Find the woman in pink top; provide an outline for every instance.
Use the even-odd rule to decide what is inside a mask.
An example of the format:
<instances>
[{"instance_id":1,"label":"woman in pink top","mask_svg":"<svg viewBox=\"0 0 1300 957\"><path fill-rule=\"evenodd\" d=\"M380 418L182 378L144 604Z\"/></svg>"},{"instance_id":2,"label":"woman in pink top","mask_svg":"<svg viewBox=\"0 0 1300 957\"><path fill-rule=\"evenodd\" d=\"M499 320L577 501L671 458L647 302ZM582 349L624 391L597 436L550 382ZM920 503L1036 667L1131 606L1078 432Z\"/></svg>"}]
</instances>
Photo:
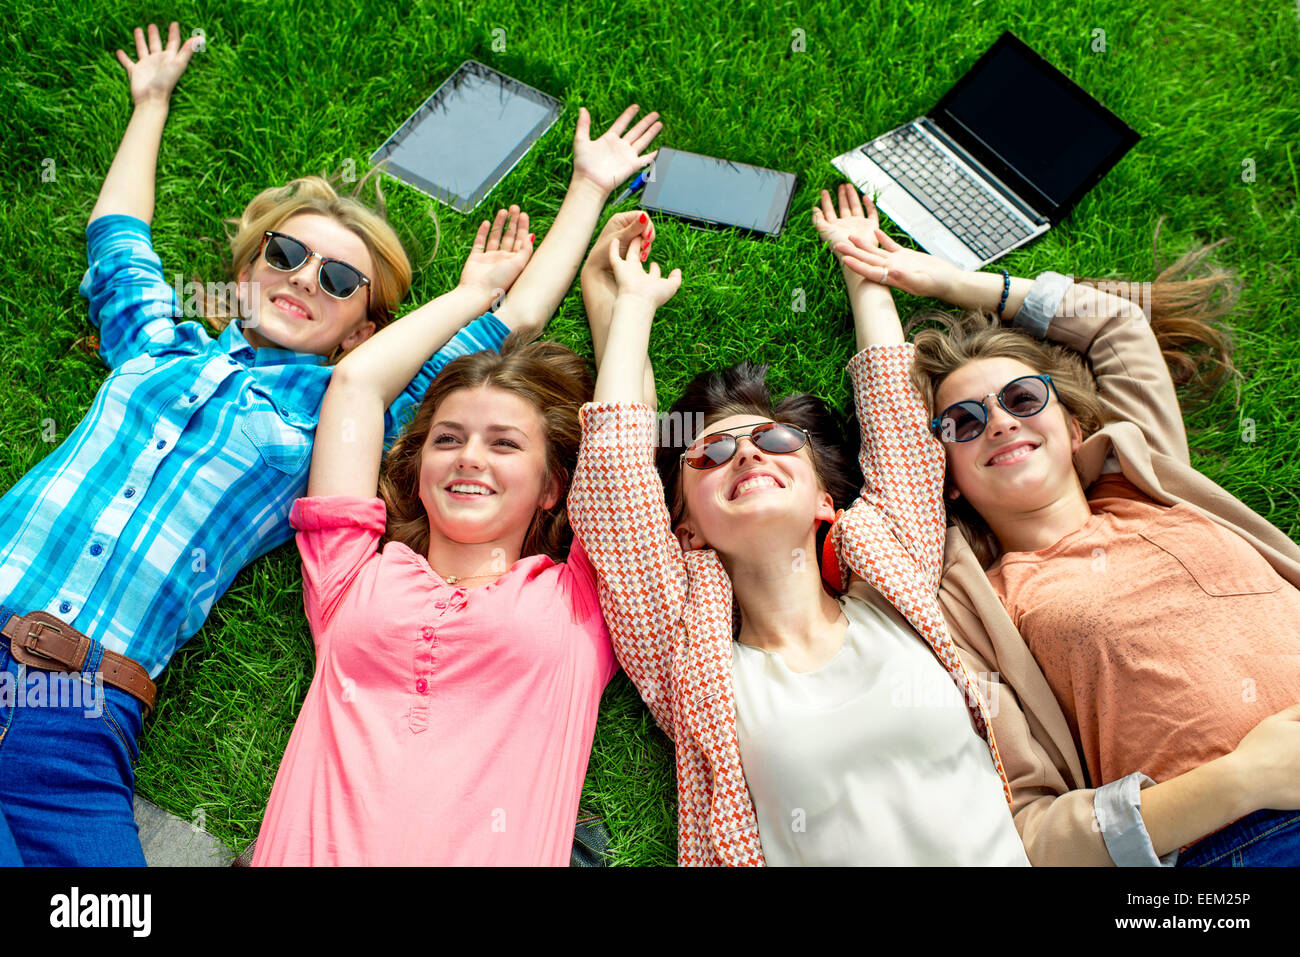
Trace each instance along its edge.
<instances>
[{"instance_id":1,"label":"woman in pink top","mask_svg":"<svg viewBox=\"0 0 1300 957\"><path fill-rule=\"evenodd\" d=\"M441 372L381 471L383 411L437 343L411 341L400 323L376 335L338 367L322 405L307 496L296 503L291 516L303 561L305 606L319 657L316 672L279 770L257 843L253 864L563 865L569 862L576 814L602 691L617 668L597 599L594 572L568 527L564 501L579 442L578 410L593 388L585 363L564 347L511 335L499 355L487 352L455 359ZM533 255L527 216L514 207L481 226L457 288L430 303L448 335L510 288L495 316L512 329L541 329L572 282L581 254L611 190L654 159L643 152L662 127L652 112L631 127L635 105L593 142L585 109L579 112L573 179L548 239ZM612 219L601 242L651 233L634 213Z\"/></svg>"},{"instance_id":2,"label":"woman in pink top","mask_svg":"<svg viewBox=\"0 0 1300 957\"><path fill-rule=\"evenodd\" d=\"M849 266L866 278L971 309L965 318L917 334L914 376L935 417L932 426L947 454L950 527L941 597L954 639L976 663L1002 676L994 723L1014 792L1016 820L1033 863L1300 864L1300 584L1300 546L1192 467L1170 368L1192 379L1200 356L1230 370L1227 345L1205 320L1225 312L1230 299L1217 299L1223 277L1172 282L1205 253L1187 257L1152 284L1084 282L1047 272L1036 281L959 270L938 258L900 247L881 233L878 248L840 247ZM1008 331L982 315L990 311L1022 328Z\"/></svg>"}]
</instances>

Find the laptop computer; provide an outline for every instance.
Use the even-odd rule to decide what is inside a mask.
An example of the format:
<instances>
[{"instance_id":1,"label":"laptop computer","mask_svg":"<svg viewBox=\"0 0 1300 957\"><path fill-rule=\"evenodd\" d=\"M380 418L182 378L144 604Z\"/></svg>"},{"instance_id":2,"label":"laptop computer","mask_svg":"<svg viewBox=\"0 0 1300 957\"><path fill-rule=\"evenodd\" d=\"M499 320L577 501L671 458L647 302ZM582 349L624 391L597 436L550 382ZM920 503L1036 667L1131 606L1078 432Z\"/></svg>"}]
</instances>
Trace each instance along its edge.
<instances>
[{"instance_id":1,"label":"laptop computer","mask_svg":"<svg viewBox=\"0 0 1300 957\"><path fill-rule=\"evenodd\" d=\"M835 158L832 163L863 192L876 195L876 206L927 251L966 269L976 269L1037 238L1061 221L1070 210L1138 141L1139 135L1010 32L1005 32L927 114Z\"/></svg>"}]
</instances>

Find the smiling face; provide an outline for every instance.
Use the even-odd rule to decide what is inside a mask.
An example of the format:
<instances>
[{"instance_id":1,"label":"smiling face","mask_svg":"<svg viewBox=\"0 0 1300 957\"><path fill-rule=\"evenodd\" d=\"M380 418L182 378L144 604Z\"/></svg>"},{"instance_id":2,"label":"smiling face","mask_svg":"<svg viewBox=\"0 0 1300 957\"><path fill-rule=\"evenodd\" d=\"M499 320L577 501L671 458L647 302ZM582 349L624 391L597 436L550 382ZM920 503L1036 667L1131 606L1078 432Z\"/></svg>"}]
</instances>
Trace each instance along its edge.
<instances>
[{"instance_id":1,"label":"smiling face","mask_svg":"<svg viewBox=\"0 0 1300 957\"><path fill-rule=\"evenodd\" d=\"M725 431L739 436L736 454L726 463L713 469L701 470L686 466L681 470L682 491L687 513L676 531L685 548L711 547L724 555L737 555L782 535L801 542L819 520L834 520L835 511L830 494L821 487L807 444L796 452L780 454L762 452L746 434L756 425L770 420L747 413L718 419L701 430L700 436Z\"/></svg>"},{"instance_id":2,"label":"smiling face","mask_svg":"<svg viewBox=\"0 0 1300 957\"><path fill-rule=\"evenodd\" d=\"M1038 374L1036 370L1013 358L990 358L971 361L945 377L937 392L935 406L937 415L959 401L983 399L989 417L983 432L970 442L944 442L951 486L988 520L990 514L1031 511L1045 507L1079 483L1072 457L1082 441L1082 432L1052 392L1043 411L1024 419L1011 415L996 401L995 395L1017 377Z\"/></svg>"},{"instance_id":3,"label":"smiling face","mask_svg":"<svg viewBox=\"0 0 1300 957\"><path fill-rule=\"evenodd\" d=\"M252 346L289 349L296 352L328 356L340 345L347 351L366 339L376 328L367 316L368 290L364 285L345 300L336 299L319 288L320 259L311 256L294 272L284 272L270 267L261 253L239 273L241 310L252 317L244 322L243 331ZM300 212L274 229L298 240L314 253L346 262L373 280L375 264L362 238L327 215Z\"/></svg>"},{"instance_id":4,"label":"smiling face","mask_svg":"<svg viewBox=\"0 0 1300 957\"><path fill-rule=\"evenodd\" d=\"M431 534L462 544L501 543L517 551L537 510L553 508L561 496L557 481L547 478L547 441L542 416L531 403L516 393L485 385L451 392L436 409L420 459L420 497L428 516Z\"/></svg>"}]
</instances>

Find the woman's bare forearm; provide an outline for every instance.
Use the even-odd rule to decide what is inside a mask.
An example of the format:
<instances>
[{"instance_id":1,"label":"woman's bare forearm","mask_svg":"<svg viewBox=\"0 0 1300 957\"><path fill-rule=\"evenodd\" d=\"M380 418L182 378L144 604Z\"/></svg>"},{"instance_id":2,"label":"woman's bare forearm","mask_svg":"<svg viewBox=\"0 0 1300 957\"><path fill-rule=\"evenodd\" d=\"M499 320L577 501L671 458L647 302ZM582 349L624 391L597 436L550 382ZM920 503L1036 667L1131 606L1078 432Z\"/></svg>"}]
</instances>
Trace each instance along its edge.
<instances>
[{"instance_id":1,"label":"woman's bare forearm","mask_svg":"<svg viewBox=\"0 0 1300 957\"><path fill-rule=\"evenodd\" d=\"M854 320L856 349L860 351L872 345L899 345L905 342L899 316L893 298L892 292L888 287L864 281L848 270L843 270Z\"/></svg>"},{"instance_id":2,"label":"woman's bare forearm","mask_svg":"<svg viewBox=\"0 0 1300 957\"><path fill-rule=\"evenodd\" d=\"M131 215L151 225L155 207L155 185L158 154L169 107L166 100L151 100L135 106L120 145L104 181L89 221L111 214Z\"/></svg>"},{"instance_id":3,"label":"woman's bare forearm","mask_svg":"<svg viewBox=\"0 0 1300 957\"><path fill-rule=\"evenodd\" d=\"M1157 856L1164 856L1172 851L1201 839L1258 808L1251 805L1247 789L1242 786L1239 774L1225 756L1141 791L1140 814Z\"/></svg>"},{"instance_id":4,"label":"woman's bare forearm","mask_svg":"<svg viewBox=\"0 0 1300 957\"><path fill-rule=\"evenodd\" d=\"M494 313L511 329L545 326L570 288L577 273L608 194L587 180L575 178L567 192L553 224L534 253L527 267L512 287L504 303Z\"/></svg>"},{"instance_id":5,"label":"woman's bare forearm","mask_svg":"<svg viewBox=\"0 0 1300 957\"><path fill-rule=\"evenodd\" d=\"M598 287L597 283L588 281L585 273L580 285L593 342L593 347L598 373L602 366L608 341L614 306L615 296ZM657 409L657 395L652 364L647 354L644 366L642 381L643 401L652 409Z\"/></svg>"}]
</instances>

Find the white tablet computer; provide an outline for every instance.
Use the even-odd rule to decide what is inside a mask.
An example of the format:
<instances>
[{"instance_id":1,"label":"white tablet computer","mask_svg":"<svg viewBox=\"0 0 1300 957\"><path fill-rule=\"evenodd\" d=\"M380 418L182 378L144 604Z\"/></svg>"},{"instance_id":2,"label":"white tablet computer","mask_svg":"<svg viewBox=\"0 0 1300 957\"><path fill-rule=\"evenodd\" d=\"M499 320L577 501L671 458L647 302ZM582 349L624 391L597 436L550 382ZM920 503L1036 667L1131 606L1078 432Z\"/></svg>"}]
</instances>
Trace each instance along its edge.
<instances>
[{"instance_id":1,"label":"white tablet computer","mask_svg":"<svg viewBox=\"0 0 1300 957\"><path fill-rule=\"evenodd\" d=\"M464 213L472 210L518 162L559 116L560 101L476 61L466 61L369 157L372 163L386 161L385 171L430 196Z\"/></svg>"}]
</instances>

